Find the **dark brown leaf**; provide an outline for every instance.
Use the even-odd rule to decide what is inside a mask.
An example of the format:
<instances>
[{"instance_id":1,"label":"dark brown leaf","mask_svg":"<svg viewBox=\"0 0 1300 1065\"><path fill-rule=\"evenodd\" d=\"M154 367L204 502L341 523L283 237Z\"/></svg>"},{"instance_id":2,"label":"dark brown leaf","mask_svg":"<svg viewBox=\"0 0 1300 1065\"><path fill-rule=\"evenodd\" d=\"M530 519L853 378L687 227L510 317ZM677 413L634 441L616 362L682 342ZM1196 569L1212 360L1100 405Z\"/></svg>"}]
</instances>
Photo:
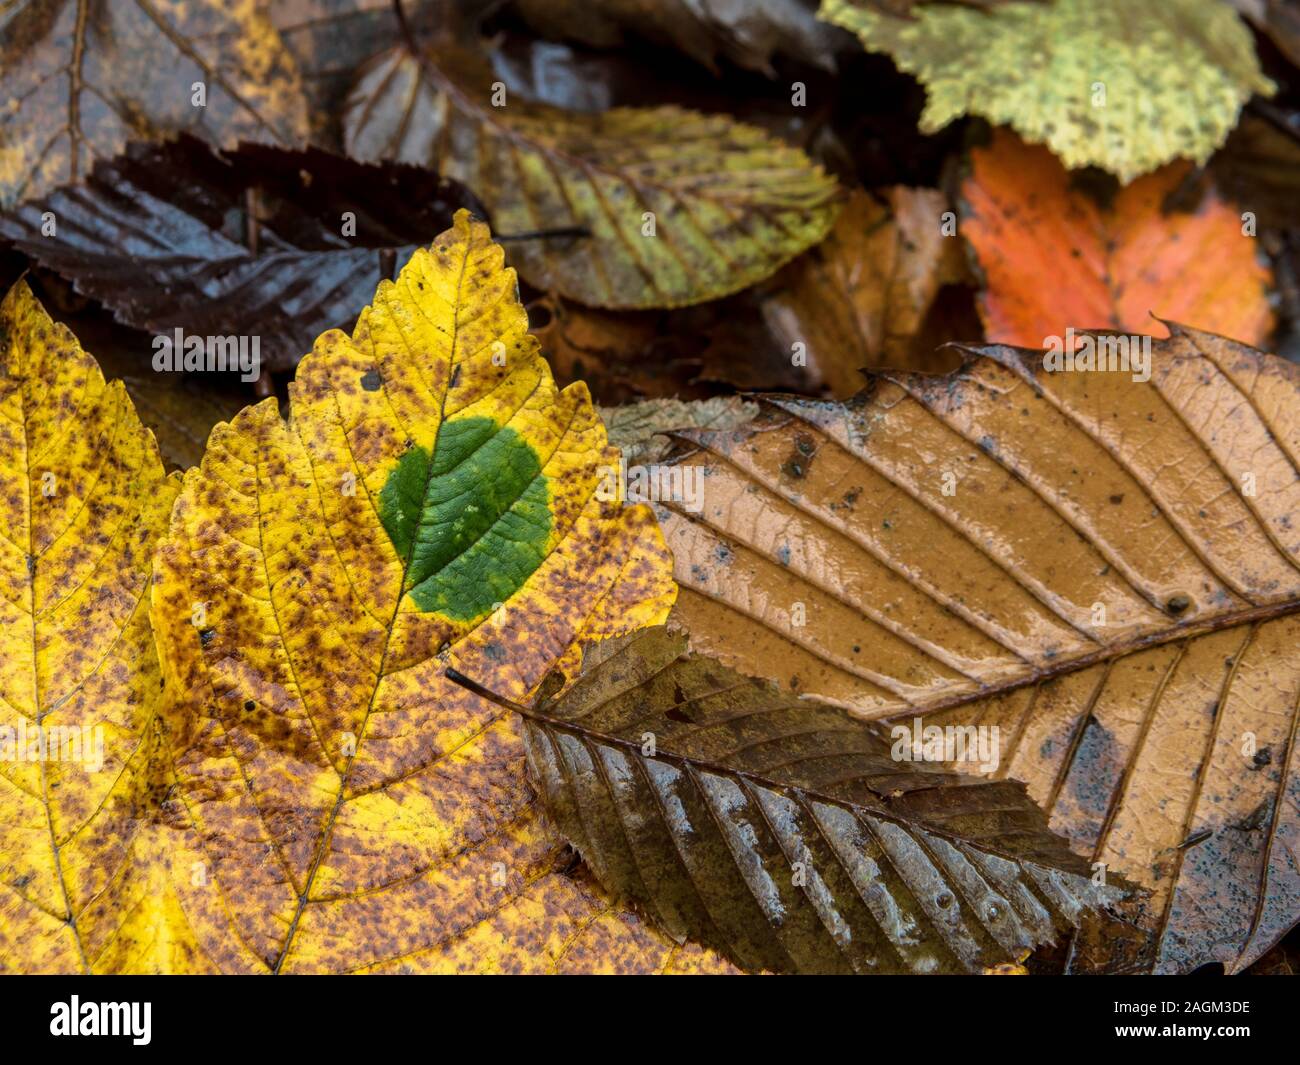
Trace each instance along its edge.
<instances>
[{"instance_id":1,"label":"dark brown leaf","mask_svg":"<svg viewBox=\"0 0 1300 1065\"><path fill-rule=\"evenodd\" d=\"M218 155L192 137L161 145L134 145L121 158L98 162L86 186L69 186L0 218L0 235L33 259L73 281L77 290L100 301L125 323L155 332L177 328L199 336L238 333L260 336L262 362L272 369L290 369L323 330L348 322L370 299L381 271L381 250L390 251L399 267L415 247L448 228L456 207L477 205L461 187L421 168L393 164L365 165L317 150L293 151L248 145ZM57 225L54 236L42 235L47 210ZM351 211L355 228L345 223Z\"/></svg>"},{"instance_id":2,"label":"dark brown leaf","mask_svg":"<svg viewBox=\"0 0 1300 1065\"><path fill-rule=\"evenodd\" d=\"M1124 896L1126 887L1093 883L1090 867L1048 830L1042 813L1015 782L990 784L894 759L888 743L842 711L795 698L686 651L686 638L658 627L589 650L583 677L557 701L544 697L524 713L530 769L561 829L607 888L641 903L673 937L693 937L752 971L867 973L977 972L998 963L1015 962L1062 930L1096 917Z\"/></svg>"},{"instance_id":3,"label":"dark brown leaf","mask_svg":"<svg viewBox=\"0 0 1300 1065\"><path fill-rule=\"evenodd\" d=\"M546 36L575 40L592 47L613 48L628 44L627 35L674 47L706 67L715 68L720 57L747 69L772 74L771 60L777 53L832 70L835 52L851 41L815 17L815 5L807 0L713 0L706 3L695 0L516 0L515 7L531 26Z\"/></svg>"}]
</instances>

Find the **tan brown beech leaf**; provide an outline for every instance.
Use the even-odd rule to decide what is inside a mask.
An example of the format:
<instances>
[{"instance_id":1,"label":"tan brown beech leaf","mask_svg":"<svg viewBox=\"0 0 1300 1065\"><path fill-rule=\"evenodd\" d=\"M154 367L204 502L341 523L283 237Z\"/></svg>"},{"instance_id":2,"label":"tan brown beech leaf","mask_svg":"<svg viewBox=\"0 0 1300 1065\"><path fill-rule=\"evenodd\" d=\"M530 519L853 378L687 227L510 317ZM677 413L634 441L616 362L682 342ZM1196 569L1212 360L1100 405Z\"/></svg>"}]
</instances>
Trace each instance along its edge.
<instances>
[{"instance_id":1,"label":"tan brown beech leaf","mask_svg":"<svg viewBox=\"0 0 1300 1065\"><path fill-rule=\"evenodd\" d=\"M1242 625L1157 646L1001 696L978 700L923 718L924 726L956 723L998 728L1003 756L993 777L1026 780L1032 797L1047 810L1053 828L1069 837L1073 849L1149 887L1144 925L1159 931L1154 972L1186 972L1215 961L1234 973L1247 967L1293 926L1300 914L1298 865L1300 776L1295 769L1296 693L1300 686L1300 621L1293 616ZM1092 950L1076 950L1075 968L1085 971L1106 957Z\"/></svg>"},{"instance_id":2,"label":"tan brown beech leaf","mask_svg":"<svg viewBox=\"0 0 1300 1065\"><path fill-rule=\"evenodd\" d=\"M640 903L674 938L699 940L750 971L813 973L906 973L973 972L1016 962L1069 926L1110 927L1103 907L1120 902L1128 887L1094 883L1090 863L1071 853L1018 782L987 782L894 758L889 743L839 709L795 697L688 652L686 636L658 626L589 649L581 679L557 700L544 694L533 707L513 706L524 716L531 774L560 828L609 890Z\"/></svg>"},{"instance_id":3,"label":"tan brown beech leaf","mask_svg":"<svg viewBox=\"0 0 1300 1065\"><path fill-rule=\"evenodd\" d=\"M1155 892L1149 920L1161 933L1156 969L1181 972L1210 960L1238 970L1265 951L1300 915L1300 793L1295 746L1300 686L1300 473L1300 370L1281 360L1215 336L1171 324L1172 338L1152 343L1148 382L1121 371L1048 372L1044 355L1001 346L971 351L962 369L946 377L884 373L845 405L776 396L750 425L726 432L685 431L679 437L682 485L702 485L702 510L669 500L659 507L681 590L675 617L691 630L693 645L743 669L879 719L948 710L944 722L995 722L1008 746L998 773L1027 779L1058 832Z\"/></svg>"}]
</instances>

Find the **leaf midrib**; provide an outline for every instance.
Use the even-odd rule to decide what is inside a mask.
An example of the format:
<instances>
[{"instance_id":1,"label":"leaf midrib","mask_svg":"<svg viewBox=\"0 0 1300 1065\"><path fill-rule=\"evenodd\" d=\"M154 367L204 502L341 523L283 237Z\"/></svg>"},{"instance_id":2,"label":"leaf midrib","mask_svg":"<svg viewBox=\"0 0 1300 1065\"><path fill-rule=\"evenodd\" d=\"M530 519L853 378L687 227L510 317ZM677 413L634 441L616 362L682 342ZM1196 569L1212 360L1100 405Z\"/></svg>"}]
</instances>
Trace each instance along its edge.
<instances>
[{"instance_id":1,"label":"leaf midrib","mask_svg":"<svg viewBox=\"0 0 1300 1065\"><path fill-rule=\"evenodd\" d=\"M327 821L323 829L280 953L272 968L272 974L279 975L292 945L301 917L310 898L315 877L328 851L334 825L345 798L352 768L361 749L378 692L386 675L385 670L393 633L406 593L406 583L417 538L413 537L402 563L402 576L390 619L386 625L376 678L358 732L356 744L340 777L339 787ZM455 364L459 337L461 296L472 253L472 244L466 246L456 286L457 296L452 315L453 333L450 339L449 364ZM439 400L439 418L431 446L431 455L436 451L437 439L446 420L446 402L449 389L444 387ZM430 460L422 497L427 495L434 473L434 465Z\"/></svg>"},{"instance_id":2,"label":"leaf midrib","mask_svg":"<svg viewBox=\"0 0 1300 1065\"><path fill-rule=\"evenodd\" d=\"M1002 857L1018 865L1032 864L1047 868L1059 868L992 846L985 842L977 842L920 819L911 819L890 811L885 804L878 810L829 795L821 790L779 781L759 772L739 769L711 759L681 754L658 746L652 760L666 761L688 770L701 770L738 780L805 801L821 802L851 812L857 817L870 816L896 824L910 834L921 831L942 837L955 845L968 846ZM641 753L641 743L599 730L588 728L538 709L520 704L515 708L522 716L546 728L569 733L584 741L589 740L620 749L636 762L649 758ZM652 676L657 676L686 658L680 654L661 666ZM719 688L692 696L691 702L709 698L726 690ZM865 723L858 722L864 734L879 739ZM583 716L609 701L605 700L585 711ZM1072 875L1083 875L1062 869ZM846 720L855 720L846 713ZM797 702L789 706L798 709ZM774 710L789 707L768 708Z\"/></svg>"}]
</instances>

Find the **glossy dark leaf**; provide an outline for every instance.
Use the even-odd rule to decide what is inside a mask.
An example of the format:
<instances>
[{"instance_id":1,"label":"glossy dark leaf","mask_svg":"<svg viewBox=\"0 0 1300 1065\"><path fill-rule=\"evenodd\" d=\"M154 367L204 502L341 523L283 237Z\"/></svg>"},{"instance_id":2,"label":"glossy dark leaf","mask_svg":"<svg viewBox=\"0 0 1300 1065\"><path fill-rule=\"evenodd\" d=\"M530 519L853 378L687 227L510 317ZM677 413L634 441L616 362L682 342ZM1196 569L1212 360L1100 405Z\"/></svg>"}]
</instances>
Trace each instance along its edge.
<instances>
[{"instance_id":1,"label":"glossy dark leaf","mask_svg":"<svg viewBox=\"0 0 1300 1065\"><path fill-rule=\"evenodd\" d=\"M835 51L848 39L815 18L815 5L805 0L732 0L722 3L693 0L516 0L515 7L533 28L547 36L578 41L589 46L607 48L630 45L629 36L670 46L715 70L721 57L744 68L774 76L772 59L781 54L815 66L833 69Z\"/></svg>"},{"instance_id":2,"label":"glossy dark leaf","mask_svg":"<svg viewBox=\"0 0 1300 1065\"><path fill-rule=\"evenodd\" d=\"M1021 958L1065 929L1096 918L1121 899L1126 887L1093 883L1089 865L1048 830L1044 816L1016 782L987 783L893 758L889 742L839 709L801 700L686 652L686 638L659 627L589 650L584 676L557 701L543 696L526 714L530 769L555 821L606 887L640 903L674 938L694 938L752 971L871 973L973 972Z\"/></svg>"},{"instance_id":3,"label":"glossy dark leaf","mask_svg":"<svg viewBox=\"0 0 1300 1065\"><path fill-rule=\"evenodd\" d=\"M363 164L318 150L292 151L248 145L218 155L193 137L162 145L136 144L116 160L99 162L87 184L67 186L0 218L0 235L34 260L72 280L77 290L101 302L126 324L151 331L185 330L190 335L224 335L235 331L259 336L263 363L273 369L291 368L322 331L346 323L367 303L380 276L385 249L399 268L415 247L448 228L456 207L482 208L459 185L416 166ZM44 236L50 217L57 229Z\"/></svg>"},{"instance_id":4,"label":"glossy dark leaf","mask_svg":"<svg viewBox=\"0 0 1300 1065\"><path fill-rule=\"evenodd\" d=\"M369 59L396 44L402 33L393 0L266 0L266 13L295 61L310 108L313 143L334 147L338 139L337 121L343 100L356 70ZM446 3L442 0L403 0L402 9L412 32L422 36L435 32L453 6L458 12L472 6L469 0Z\"/></svg>"}]
</instances>

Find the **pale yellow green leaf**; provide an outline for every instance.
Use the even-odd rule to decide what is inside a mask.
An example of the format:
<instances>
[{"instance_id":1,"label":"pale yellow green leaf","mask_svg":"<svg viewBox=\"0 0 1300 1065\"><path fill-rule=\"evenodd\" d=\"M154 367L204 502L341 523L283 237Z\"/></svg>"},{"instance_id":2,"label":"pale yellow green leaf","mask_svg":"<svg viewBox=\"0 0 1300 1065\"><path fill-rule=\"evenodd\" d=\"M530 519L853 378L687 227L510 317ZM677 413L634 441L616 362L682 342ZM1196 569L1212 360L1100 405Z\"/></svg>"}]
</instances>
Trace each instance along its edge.
<instances>
[{"instance_id":1,"label":"pale yellow green leaf","mask_svg":"<svg viewBox=\"0 0 1300 1065\"><path fill-rule=\"evenodd\" d=\"M760 130L721 115L706 115L674 107L613 109L597 114L572 112L508 96L500 83L488 84L474 60L440 44L433 64L400 47L380 56L361 73L342 121L349 154L365 160L390 159L433 166L476 191L500 234L534 236L512 244L512 257L528 283L592 305L617 308L672 307L718 298L756 283L827 234L839 208L836 182L804 155Z\"/></svg>"},{"instance_id":2,"label":"pale yellow green leaf","mask_svg":"<svg viewBox=\"0 0 1300 1065\"><path fill-rule=\"evenodd\" d=\"M1007 3L983 12L963 5L936 4L917 7L909 19L883 14L862 0L823 0L819 17L856 33L868 50L888 53L902 70L917 76L928 90L921 125L923 131L936 131L968 113L1014 127L1026 140L1047 144L1070 168L1097 165L1128 181L1180 156L1203 163L1226 138L1251 94L1272 92L1273 85L1261 71L1248 28L1223 0L1055 0L1051 4Z\"/></svg>"}]
</instances>

